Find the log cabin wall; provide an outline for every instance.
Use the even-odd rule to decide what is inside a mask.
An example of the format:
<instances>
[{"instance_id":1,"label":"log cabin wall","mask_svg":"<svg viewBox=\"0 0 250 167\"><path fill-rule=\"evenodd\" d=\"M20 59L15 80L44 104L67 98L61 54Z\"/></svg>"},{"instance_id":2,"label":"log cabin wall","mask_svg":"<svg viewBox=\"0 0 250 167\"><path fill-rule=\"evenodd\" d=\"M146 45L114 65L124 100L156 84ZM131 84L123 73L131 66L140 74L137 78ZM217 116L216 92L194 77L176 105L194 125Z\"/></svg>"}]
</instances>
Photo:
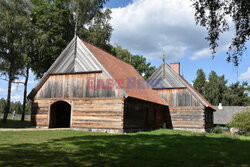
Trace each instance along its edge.
<instances>
[{"instance_id":1,"label":"log cabin wall","mask_svg":"<svg viewBox=\"0 0 250 167\"><path fill-rule=\"evenodd\" d=\"M90 131L98 131L116 133L123 133L123 118L124 98L90 98L88 99L62 99L34 100L32 107L32 112L31 121L33 126L40 127L48 128L50 120L50 106L56 102L61 101L68 102L71 106L71 121L70 128L77 128Z\"/></svg>"},{"instance_id":2,"label":"log cabin wall","mask_svg":"<svg viewBox=\"0 0 250 167\"><path fill-rule=\"evenodd\" d=\"M156 89L157 93L169 104L169 109L172 123L172 127L175 129L182 129L195 131L202 132L206 131L211 125L212 123L206 120L208 120L209 119L204 116L209 115L211 116L214 113L208 109L201 104L199 102L186 88L178 88L180 89L174 88L176 89L172 88L170 89Z\"/></svg>"},{"instance_id":3,"label":"log cabin wall","mask_svg":"<svg viewBox=\"0 0 250 167\"><path fill-rule=\"evenodd\" d=\"M63 101L69 103L71 106L71 123L70 127L75 128L79 128L88 130L103 131L111 131L115 133L119 133L122 132L123 126L123 110L124 100L121 91L118 89L112 88L108 89L106 88L102 88L103 84L100 81L104 83L104 86L108 86L106 85L107 77L102 73L86 73L82 74L69 74L51 75L49 78L40 89L33 100L32 109L31 120L33 125L37 127L44 127L48 128L50 125L50 109L51 105L58 101ZM88 79L94 82L95 87L88 87Z\"/></svg>"},{"instance_id":4,"label":"log cabin wall","mask_svg":"<svg viewBox=\"0 0 250 167\"><path fill-rule=\"evenodd\" d=\"M205 125L204 116L205 118L204 112L204 108L200 107L173 107L171 106L169 107L173 129L178 129L189 130L199 132L204 132L205 130Z\"/></svg>"},{"instance_id":5,"label":"log cabin wall","mask_svg":"<svg viewBox=\"0 0 250 167\"><path fill-rule=\"evenodd\" d=\"M45 99L43 100L35 100L32 102L31 113L31 122L32 126L41 127L48 127L49 124L48 123L49 118L48 114L50 106L50 101Z\"/></svg>"},{"instance_id":6,"label":"log cabin wall","mask_svg":"<svg viewBox=\"0 0 250 167\"><path fill-rule=\"evenodd\" d=\"M74 100L73 103L72 126L70 127L75 128L79 128L87 130L96 131L108 132L117 133L122 133L123 131L123 119L124 99L122 98L106 98L104 99L94 99Z\"/></svg>"},{"instance_id":7,"label":"log cabin wall","mask_svg":"<svg viewBox=\"0 0 250 167\"><path fill-rule=\"evenodd\" d=\"M150 130L160 128L164 127L163 126L164 122L167 122L169 117L169 112L168 107L153 103L133 98L127 98L126 100L125 98L124 111L124 131L127 132L133 132L145 130Z\"/></svg>"}]
</instances>

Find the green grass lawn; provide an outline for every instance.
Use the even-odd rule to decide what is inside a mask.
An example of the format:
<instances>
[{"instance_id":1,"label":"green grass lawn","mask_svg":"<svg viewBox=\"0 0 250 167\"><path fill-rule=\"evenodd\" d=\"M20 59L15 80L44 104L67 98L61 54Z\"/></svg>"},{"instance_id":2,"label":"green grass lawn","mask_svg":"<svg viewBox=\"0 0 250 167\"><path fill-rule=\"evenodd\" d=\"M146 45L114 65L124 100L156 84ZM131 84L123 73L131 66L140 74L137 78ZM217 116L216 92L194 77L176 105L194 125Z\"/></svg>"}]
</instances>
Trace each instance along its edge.
<instances>
[{"instance_id":1,"label":"green grass lawn","mask_svg":"<svg viewBox=\"0 0 250 167\"><path fill-rule=\"evenodd\" d=\"M21 122L20 120L22 119L18 118L20 119L11 120L13 119L9 119L8 118L7 123L3 123L1 118L0 121L0 129L3 128L30 128L32 127L30 121L30 119L25 119L25 122Z\"/></svg>"},{"instance_id":2,"label":"green grass lawn","mask_svg":"<svg viewBox=\"0 0 250 167\"><path fill-rule=\"evenodd\" d=\"M63 130L59 131L18 131L0 132L0 166L21 166L73 166L120 166L132 167L171 166L188 166L192 167L197 166L250 166L250 138L241 136L232 136L224 134L201 134L182 131L166 130L159 130L151 132L147 132L131 134L117 135L69 130Z\"/></svg>"}]
</instances>

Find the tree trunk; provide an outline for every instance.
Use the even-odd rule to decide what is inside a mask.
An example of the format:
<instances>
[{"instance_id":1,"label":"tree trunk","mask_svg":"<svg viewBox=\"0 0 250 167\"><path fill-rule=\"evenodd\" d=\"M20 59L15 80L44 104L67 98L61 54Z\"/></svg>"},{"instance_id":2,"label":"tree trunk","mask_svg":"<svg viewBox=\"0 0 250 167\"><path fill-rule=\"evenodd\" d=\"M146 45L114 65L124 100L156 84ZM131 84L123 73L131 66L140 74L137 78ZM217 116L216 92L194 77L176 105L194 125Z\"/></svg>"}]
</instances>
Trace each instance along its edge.
<instances>
[{"instance_id":1,"label":"tree trunk","mask_svg":"<svg viewBox=\"0 0 250 167\"><path fill-rule=\"evenodd\" d=\"M27 66L26 71L25 79L24 88L23 100L23 104L22 108L23 106L21 121L24 122L25 120L25 115L26 105L26 101L27 97L26 99L27 93L27 87L29 76L29 69Z\"/></svg>"},{"instance_id":2,"label":"tree trunk","mask_svg":"<svg viewBox=\"0 0 250 167\"><path fill-rule=\"evenodd\" d=\"M8 115L10 110L10 106L11 94L12 78L12 74L9 74L8 88L7 99L7 103L5 109L4 116L3 117L3 121L4 123L7 122Z\"/></svg>"}]
</instances>

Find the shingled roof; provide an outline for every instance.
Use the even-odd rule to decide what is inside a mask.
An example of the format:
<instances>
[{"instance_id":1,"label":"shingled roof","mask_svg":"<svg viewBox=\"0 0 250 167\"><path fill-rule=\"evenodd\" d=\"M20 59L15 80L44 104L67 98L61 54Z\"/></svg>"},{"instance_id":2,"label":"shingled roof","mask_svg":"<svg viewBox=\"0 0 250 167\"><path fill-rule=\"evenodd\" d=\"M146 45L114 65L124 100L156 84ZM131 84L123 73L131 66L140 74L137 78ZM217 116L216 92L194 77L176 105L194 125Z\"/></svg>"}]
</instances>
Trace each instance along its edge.
<instances>
[{"instance_id":1,"label":"shingled roof","mask_svg":"<svg viewBox=\"0 0 250 167\"><path fill-rule=\"evenodd\" d=\"M216 106L213 107L217 110L214 113L214 124L225 125L228 123L230 123L232 121L233 117L235 114L243 111L250 110L250 106L223 106L222 109L220 109Z\"/></svg>"},{"instance_id":2,"label":"shingled roof","mask_svg":"<svg viewBox=\"0 0 250 167\"><path fill-rule=\"evenodd\" d=\"M168 89L181 88L185 88L189 90L193 96L201 102L204 106L209 107L213 110L216 110L200 93L193 88L193 86L188 83L184 77L176 73L168 64L164 63L162 63L158 69L154 72L148 80L148 84L153 88L151 89Z\"/></svg>"},{"instance_id":3,"label":"shingled roof","mask_svg":"<svg viewBox=\"0 0 250 167\"><path fill-rule=\"evenodd\" d=\"M69 43L69 44L45 74L36 86L31 92L28 96L31 100L35 95L38 90L39 90L49 77L52 74L67 74L85 72L90 72L101 71L105 73L108 77L118 81L123 81L119 85L121 86L121 90L125 98L126 97L131 97L163 105L167 105L159 96L156 92L152 90L150 86L146 86L146 82L131 65L123 61L95 46L76 37ZM135 87L128 87L128 80L136 84ZM143 85L145 87L138 87L138 80L142 86ZM73 52L76 51L76 54Z\"/></svg>"}]
</instances>

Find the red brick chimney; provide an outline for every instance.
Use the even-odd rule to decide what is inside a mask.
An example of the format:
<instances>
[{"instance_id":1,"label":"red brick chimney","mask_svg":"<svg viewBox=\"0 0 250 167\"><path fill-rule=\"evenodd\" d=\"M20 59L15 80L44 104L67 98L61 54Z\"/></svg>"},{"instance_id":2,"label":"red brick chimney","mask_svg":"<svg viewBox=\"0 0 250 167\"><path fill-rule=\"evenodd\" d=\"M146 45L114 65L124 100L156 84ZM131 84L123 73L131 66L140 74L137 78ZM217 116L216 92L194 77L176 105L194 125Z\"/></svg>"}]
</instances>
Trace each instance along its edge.
<instances>
[{"instance_id":1,"label":"red brick chimney","mask_svg":"<svg viewBox=\"0 0 250 167\"><path fill-rule=\"evenodd\" d=\"M176 62L174 63L170 63L170 67L179 75L180 75L180 62Z\"/></svg>"}]
</instances>

